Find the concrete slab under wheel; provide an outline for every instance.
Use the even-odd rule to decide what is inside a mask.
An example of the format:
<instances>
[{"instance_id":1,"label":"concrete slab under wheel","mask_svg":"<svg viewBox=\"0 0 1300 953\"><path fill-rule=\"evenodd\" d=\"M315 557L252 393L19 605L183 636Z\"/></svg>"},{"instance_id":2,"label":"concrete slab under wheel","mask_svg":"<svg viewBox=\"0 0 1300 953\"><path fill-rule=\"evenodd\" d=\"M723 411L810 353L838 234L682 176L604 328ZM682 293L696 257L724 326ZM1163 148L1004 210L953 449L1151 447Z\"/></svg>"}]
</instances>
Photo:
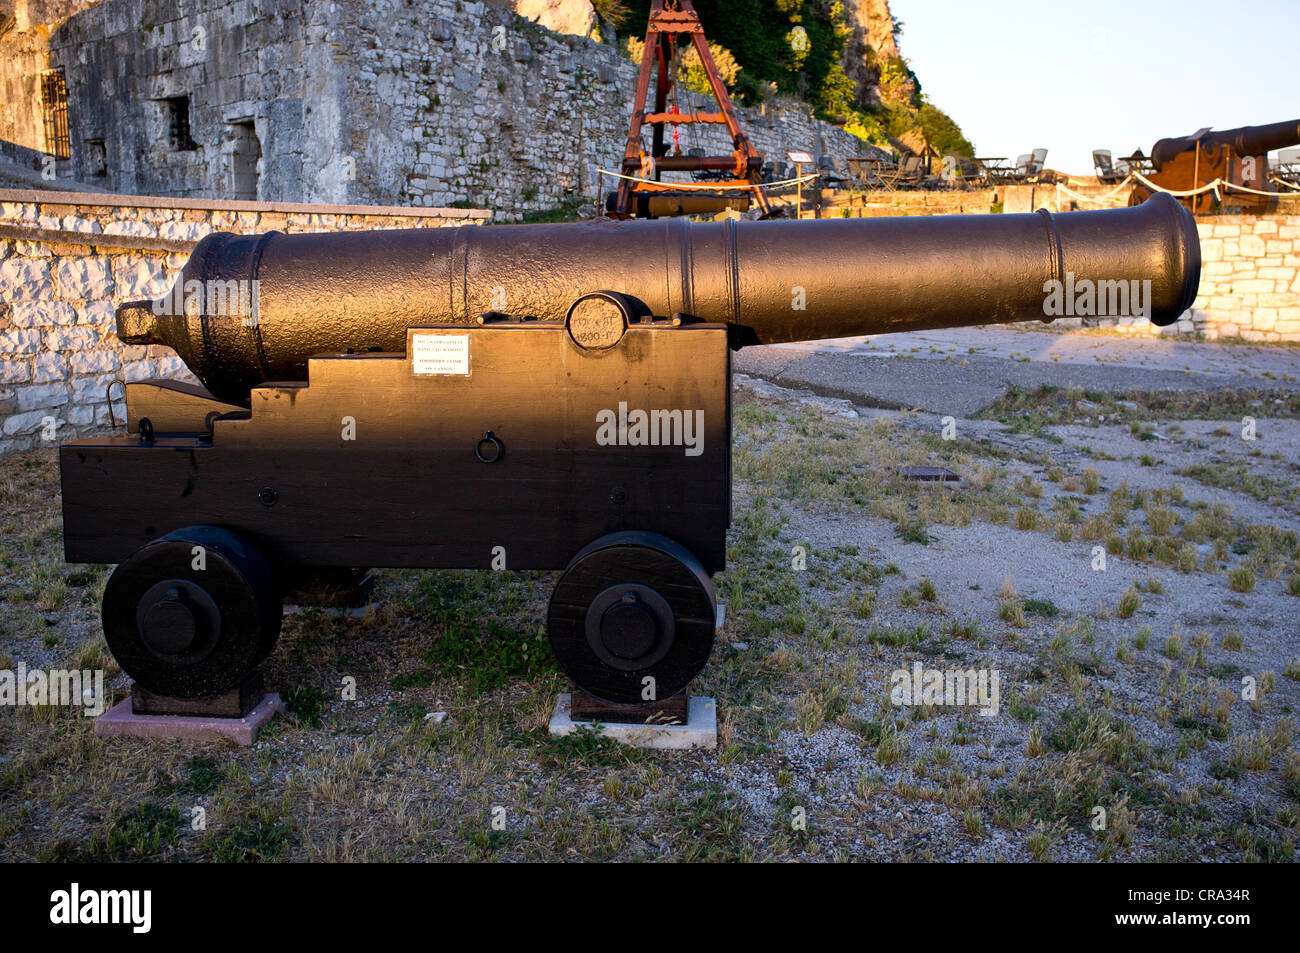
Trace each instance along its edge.
<instances>
[{"instance_id":1,"label":"concrete slab under wheel","mask_svg":"<svg viewBox=\"0 0 1300 953\"><path fill-rule=\"evenodd\" d=\"M717 748L717 715L715 698L703 696L693 696L688 699L687 724L681 725L626 724L573 721L571 714L571 693L561 693L558 698L548 731L554 736L564 736L583 729L590 729L603 737L636 747L651 749L678 750L697 748Z\"/></svg>"}]
</instances>

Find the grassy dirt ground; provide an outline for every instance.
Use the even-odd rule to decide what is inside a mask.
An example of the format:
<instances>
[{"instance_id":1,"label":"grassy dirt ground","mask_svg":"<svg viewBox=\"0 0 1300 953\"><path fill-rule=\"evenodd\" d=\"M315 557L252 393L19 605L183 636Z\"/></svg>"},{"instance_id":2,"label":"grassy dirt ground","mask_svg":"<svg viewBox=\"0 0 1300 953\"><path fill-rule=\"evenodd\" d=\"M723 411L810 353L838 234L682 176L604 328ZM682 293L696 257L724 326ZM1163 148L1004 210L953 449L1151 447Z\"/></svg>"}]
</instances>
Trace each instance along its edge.
<instances>
[{"instance_id":1,"label":"grassy dirt ground","mask_svg":"<svg viewBox=\"0 0 1300 953\"><path fill-rule=\"evenodd\" d=\"M735 502L728 570L716 579L728 619L696 690L719 700L719 747L712 751L646 753L584 735L552 740L545 727L563 680L550 659L542 623L553 574L382 571L376 613L347 621L315 611L289 617L266 678L290 705L253 748L97 738L81 712L62 708L0 708L0 840L6 860L190 860L1292 860L1300 818L1300 762L1295 719L1300 703L1300 473L1300 400L1272 391L1116 395L1050 388L1011 392L970 419L866 409L740 377L736 391ZM51 450L0 460L0 666L104 668L116 699L129 690L99 635L98 601L110 567L62 563L56 458ZM997 715L962 706L894 704L891 675L918 662L927 668L997 670L1001 688ZM947 466L960 483L917 484L901 478L906 465ZM346 679L356 679L356 700L343 700Z\"/></svg>"}]
</instances>

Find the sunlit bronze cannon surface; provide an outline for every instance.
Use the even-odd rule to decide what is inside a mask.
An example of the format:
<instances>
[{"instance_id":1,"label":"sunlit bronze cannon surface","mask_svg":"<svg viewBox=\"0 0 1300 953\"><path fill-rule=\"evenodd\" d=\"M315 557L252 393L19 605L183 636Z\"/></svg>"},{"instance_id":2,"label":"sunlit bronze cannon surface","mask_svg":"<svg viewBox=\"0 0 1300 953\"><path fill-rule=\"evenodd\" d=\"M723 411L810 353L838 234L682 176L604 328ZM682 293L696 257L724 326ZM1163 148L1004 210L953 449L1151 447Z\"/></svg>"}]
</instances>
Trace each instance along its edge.
<instances>
[{"instance_id":1,"label":"sunlit bronze cannon surface","mask_svg":"<svg viewBox=\"0 0 1300 953\"><path fill-rule=\"evenodd\" d=\"M550 603L546 630L558 660L579 688L610 703L650 702L680 694L709 658L718 609L710 577L723 568L730 515L731 350L749 345L995 322L1045 319L1052 287L1144 286L1143 312L1159 325L1173 322L1193 301L1199 277L1199 245L1190 213L1163 194L1137 208L1094 212L797 222L628 222L300 235L209 236L195 251L172 295L118 308L119 335L125 342L172 345L208 390L165 380L126 384L129 432L71 442L61 448L66 558L119 564L104 591L103 622L108 643L124 670L149 691L177 699L216 695L241 685L276 642L283 592L305 570L399 567L563 570Z\"/></svg>"},{"instance_id":2,"label":"sunlit bronze cannon surface","mask_svg":"<svg viewBox=\"0 0 1300 953\"><path fill-rule=\"evenodd\" d=\"M1156 171L1149 177L1152 183L1170 191L1194 191L1218 179L1259 192L1277 192L1268 175L1268 153L1300 144L1300 120L1290 120L1271 124L1216 131L1207 131L1189 136L1161 139L1152 147L1151 160ZM1182 197L1178 200L1197 213L1213 212L1221 204L1240 208L1243 212L1262 213L1276 210L1278 203L1275 197L1230 189L1221 189L1222 203L1211 190L1195 196ZM1133 203L1143 202L1153 191L1139 183L1133 194Z\"/></svg>"}]
</instances>

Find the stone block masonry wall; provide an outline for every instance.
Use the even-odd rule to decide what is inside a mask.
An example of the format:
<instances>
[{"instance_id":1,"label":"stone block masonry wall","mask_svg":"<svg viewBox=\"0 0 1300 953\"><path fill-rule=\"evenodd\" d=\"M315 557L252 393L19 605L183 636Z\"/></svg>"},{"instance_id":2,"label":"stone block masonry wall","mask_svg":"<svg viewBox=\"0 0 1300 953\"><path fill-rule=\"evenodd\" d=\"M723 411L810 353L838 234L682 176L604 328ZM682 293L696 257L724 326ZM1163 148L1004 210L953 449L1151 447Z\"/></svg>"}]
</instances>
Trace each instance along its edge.
<instances>
[{"instance_id":1,"label":"stone block masonry wall","mask_svg":"<svg viewBox=\"0 0 1300 953\"><path fill-rule=\"evenodd\" d=\"M212 231L250 232L432 227L478 224L489 216L474 210L280 205L261 203L222 203L0 190L0 452L50 445L109 426L108 386L114 379L137 380L164 377L194 380L170 347L123 345L115 335L115 307L123 301L160 295L170 288L188 257L193 243ZM119 388L114 390L114 406L119 422L124 411Z\"/></svg>"},{"instance_id":2,"label":"stone block masonry wall","mask_svg":"<svg viewBox=\"0 0 1300 953\"><path fill-rule=\"evenodd\" d=\"M836 204L822 209L821 218L849 217L856 218L969 214L990 214L996 197L992 189L964 191L898 191L842 192L833 197Z\"/></svg>"},{"instance_id":3,"label":"stone block masonry wall","mask_svg":"<svg viewBox=\"0 0 1300 953\"><path fill-rule=\"evenodd\" d=\"M1196 329L1208 338L1240 338L1250 341L1300 341L1300 215L1206 217L1199 220L1203 266L1199 295L1191 311Z\"/></svg>"}]
</instances>

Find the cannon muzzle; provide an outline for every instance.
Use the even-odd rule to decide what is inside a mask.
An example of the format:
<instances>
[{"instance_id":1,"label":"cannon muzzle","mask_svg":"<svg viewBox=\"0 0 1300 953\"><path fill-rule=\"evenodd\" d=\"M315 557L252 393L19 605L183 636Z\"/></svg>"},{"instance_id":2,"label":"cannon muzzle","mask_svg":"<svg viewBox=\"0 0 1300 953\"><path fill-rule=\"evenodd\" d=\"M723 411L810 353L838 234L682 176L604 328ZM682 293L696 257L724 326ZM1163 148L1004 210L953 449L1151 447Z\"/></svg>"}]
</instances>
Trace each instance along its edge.
<instances>
[{"instance_id":1,"label":"cannon muzzle","mask_svg":"<svg viewBox=\"0 0 1300 953\"><path fill-rule=\"evenodd\" d=\"M647 315L677 316L730 325L731 347L1036 319L1079 310L1053 310L1062 289L1121 287L1135 314L1167 326L1191 306L1199 282L1200 252L1193 216L1165 194L1132 208L1064 213L708 223L680 220L299 234L211 235L199 242L175 287L164 298L126 303L117 310L118 335L125 343L170 345L215 397L246 404L251 388L267 380L304 380L310 355L350 350L404 352L408 327L472 323L485 314L502 313L521 320L564 321L575 301L597 291L618 291Z\"/></svg>"},{"instance_id":2,"label":"cannon muzzle","mask_svg":"<svg viewBox=\"0 0 1300 953\"><path fill-rule=\"evenodd\" d=\"M1229 146L1237 156L1263 155L1276 150L1300 144L1300 120L1291 120L1266 125L1240 127L1235 129L1207 132L1198 137L1192 136L1162 139L1153 146L1151 154L1152 163L1158 171L1178 155L1195 149L1198 142L1204 147Z\"/></svg>"}]
</instances>

